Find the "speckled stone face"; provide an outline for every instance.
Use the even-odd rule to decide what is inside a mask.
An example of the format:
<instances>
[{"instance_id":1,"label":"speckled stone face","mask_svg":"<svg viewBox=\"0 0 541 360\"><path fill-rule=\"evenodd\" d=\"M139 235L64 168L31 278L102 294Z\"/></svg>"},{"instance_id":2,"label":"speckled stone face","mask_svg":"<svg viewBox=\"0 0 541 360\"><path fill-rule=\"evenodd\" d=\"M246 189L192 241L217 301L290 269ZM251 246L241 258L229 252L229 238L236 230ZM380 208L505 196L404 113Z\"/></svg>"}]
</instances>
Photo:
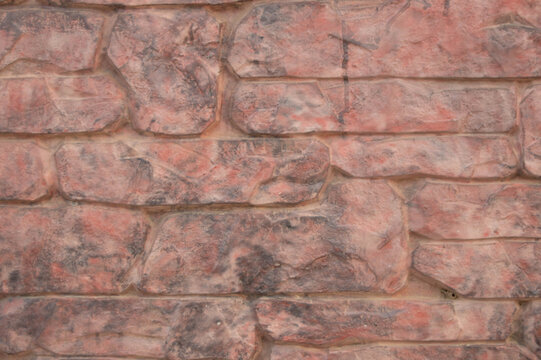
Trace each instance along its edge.
<instances>
[{"instance_id":1,"label":"speckled stone face","mask_svg":"<svg viewBox=\"0 0 541 360\"><path fill-rule=\"evenodd\" d=\"M0 0L0 360L541 360L541 0Z\"/></svg>"}]
</instances>

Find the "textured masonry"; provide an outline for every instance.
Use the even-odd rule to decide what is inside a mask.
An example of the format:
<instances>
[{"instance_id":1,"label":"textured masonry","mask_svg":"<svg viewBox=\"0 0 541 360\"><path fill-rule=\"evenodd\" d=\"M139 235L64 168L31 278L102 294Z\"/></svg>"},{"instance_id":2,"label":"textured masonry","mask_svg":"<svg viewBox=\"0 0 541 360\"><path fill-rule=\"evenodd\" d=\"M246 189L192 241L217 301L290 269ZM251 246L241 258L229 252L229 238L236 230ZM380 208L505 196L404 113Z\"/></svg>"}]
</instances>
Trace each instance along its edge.
<instances>
[{"instance_id":1,"label":"textured masonry","mask_svg":"<svg viewBox=\"0 0 541 360\"><path fill-rule=\"evenodd\" d=\"M178 360L541 360L541 50L541 1L523 0L0 0L0 358L10 360L126 360L145 359Z\"/></svg>"}]
</instances>

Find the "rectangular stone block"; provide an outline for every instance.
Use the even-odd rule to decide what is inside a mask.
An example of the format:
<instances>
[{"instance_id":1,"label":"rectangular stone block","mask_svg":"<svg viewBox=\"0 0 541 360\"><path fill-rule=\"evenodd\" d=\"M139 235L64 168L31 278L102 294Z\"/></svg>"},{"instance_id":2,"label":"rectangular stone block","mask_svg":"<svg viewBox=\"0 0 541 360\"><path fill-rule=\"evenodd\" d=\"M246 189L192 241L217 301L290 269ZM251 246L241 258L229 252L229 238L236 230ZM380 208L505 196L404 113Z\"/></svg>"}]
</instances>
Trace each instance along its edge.
<instances>
[{"instance_id":1,"label":"rectangular stone block","mask_svg":"<svg viewBox=\"0 0 541 360\"><path fill-rule=\"evenodd\" d=\"M17 8L13 9L0 11L0 69L19 61L41 62L44 66L50 66L62 71L74 71L91 69L95 68L98 48L104 22L104 18L100 13L82 10L24 8Z\"/></svg>"},{"instance_id":2,"label":"rectangular stone block","mask_svg":"<svg viewBox=\"0 0 541 360\"><path fill-rule=\"evenodd\" d=\"M180 213L167 216L159 227L153 247L144 265L141 288L147 292L165 294L280 293L287 292L314 292L367 291L393 293L405 284L410 261L406 235L401 210L402 202L385 181L366 181L358 180L329 185L325 199L317 210L267 211L232 211L225 213Z\"/></svg>"},{"instance_id":3,"label":"rectangular stone block","mask_svg":"<svg viewBox=\"0 0 541 360\"><path fill-rule=\"evenodd\" d=\"M331 80L333 81L271 82L240 82L234 91L230 106L229 116L238 127L248 134L260 134L281 135L299 133L337 132L342 133L401 133L424 132L482 133L505 132L510 130L516 125L515 96L509 84L495 86L478 83L469 83L395 80L351 80L347 82Z\"/></svg>"},{"instance_id":4,"label":"rectangular stone block","mask_svg":"<svg viewBox=\"0 0 541 360\"><path fill-rule=\"evenodd\" d=\"M133 211L92 206L70 206L51 208L41 207L1 206L0 212L0 294L56 293L98 294L122 292L130 284L129 271L142 254L149 226L143 215Z\"/></svg>"},{"instance_id":5,"label":"rectangular stone block","mask_svg":"<svg viewBox=\"0 0 541 360\"><path fill-rule=\"evenodd\" d=\"M123 91L110 76L99 76L58 77L49 76L45 77L11 78L0 79L0 133L38 134L96 132L112 126L119 121L127 117L127 111Z\"/></svg>"},{"instance_id":6,"label":"rectangular stone block","mask_svg":"<svg viewBox=\"0 0 541 360\"><path fill-rule=\"evenodd\" d=\"M371 341L480 341L505 340L511 332L513 316L517 310L517 305L512 302L501 302L410 300L404 300L336 298L291 299L279 298L264 298L256 302L255 307L259 322L264 332L275 341L323 346L348 344Z\"/></svg>"},{"instance_id":7,"label":"rectangular stone block","mask_svg":"<svg viewBox=\"0 0 541 360\"><path fill-rule=\"evenodd\" d=\"M417 135L409 137L372 137L350 136L327 138L332 154L332 165L351 176L364 178L383 177L425 176L470 179L490 179L508 177L516 173L519 163L517 147L509 136L443 136Z\"/></svg>"},{"instance_id":8,"label":"rectangular stone block","mask_svg":"<svg viewBox=\"0 0 541 360\"><path fill-rule=\"evenodd\" d=\"M230 360L251 360L256 352L257 341L254 317L247 303L240 299L151 299L127 297L119 298L19 298L0 299L0 347L0 352L11 354L21 353L40 348L60 356L103 357L125 357L182 360L193 360L215 358Z\"/></svg>"},{"instance_id":9,"label":"rectangular stone block","mask_svg":"<svg viewBox=\"0 0 541 360\"><path fill-rule=\"evenodd\" d=\"M224 203L248 204L297 203L315 198L326 180L329 164L328 148L316 140L229 140L157 141L130 143L102 143L96 142L63 145L55 154L61 192L69 199L133 205L178 205Z\"/></svg>"},{"instance_id":10,"label":"rectangular stone block","mask_svg":"<svg viewBox=\"0 0 541 360\"><path fill-rule=\"evenodd\" d=\"M488 183L480 184L446 183L431 181L422 181L408 189L408 213L410 230L427 237L435 239L471 239L517 237L541 237L541 214L538 210L541 206L541 186L535 184L521 183Z\"/></svg>"}]
</instances>

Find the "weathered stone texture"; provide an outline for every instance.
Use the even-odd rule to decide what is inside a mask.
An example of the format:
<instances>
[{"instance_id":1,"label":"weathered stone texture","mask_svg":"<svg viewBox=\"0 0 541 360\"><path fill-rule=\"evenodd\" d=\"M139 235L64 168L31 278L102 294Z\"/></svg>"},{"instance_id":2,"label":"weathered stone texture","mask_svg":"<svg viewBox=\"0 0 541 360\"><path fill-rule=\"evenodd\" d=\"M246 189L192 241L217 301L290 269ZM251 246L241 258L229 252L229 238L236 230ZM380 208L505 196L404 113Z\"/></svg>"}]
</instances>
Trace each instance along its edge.
<instances>
[{"instance_id":1,"label":"weathered stone texture","mask_svg":"<svg viewBox=\"0 0 541 360\"><path fill-rule=\"evenodd\" d=\"M45 65L51 65L65 71L74 71L94 68L96 64L98 45L101 35L104 19L99 13L78 10L28 9L22 9L0 10L0 69L19 61L27 61L43 63Z\"/></svg>"},{"instance_id":2,"label":"weathered stone texture","mask_svg":"<svg viewBox=\"0 0 541 360\"><path fill-rule=\"evenodd\" d=\"M296 133L329 132L374 133L451 132L481 133L506 132L513 128L516 122L514 92L507 86L490 87L460 83L392 80L364 81L349 80L346 85L343 81L301 82L242 82L236 87L231 104L230 118L244 131L251 134L269 134L276 135Z\"/></svg>"},{"instance_id":3,"label":"weathered stone texture","mask_svg":"<svg viewBox=\"0 0 541 360\"><path fill-rule=\"evenodd\" d=\"M371 76L436 77L476 78L487 77L521 77L540 76L541 66L537 60L541 53L541 38L538 33L541 22L541 4L525 0L512 1L508 0L469 2L450 2L446 0L415 1L407 0L387 1L381 0L368 2L338 2L336 10L327 5L316 2L265 4L255 7L244 19L237 29L229 59L236 72L242 77L275 76L320 77L338 77L346 74L350 77Z\"/></svg>"},{"instance_id":4,"label":"weathered stone texture","mask_svg":"<svg viewBox=\"0 0 541 360\"><path fill-rule=\"evenodd\" d=\"M196 293L201 294L247 292L252 293L363 291L392 293L405 284L409 263L409 255L401 210L401 201L387 184L381 181L352 181L331 185L327 190L328 194L320 209L308 211L295 210L288 212L262 211L229 212L225 214L183 213L169 216L160 226L152 249L144 267L142 287L145 291L170 294Z\"/></svg>"},{"instance_id":5,"label":"weathered stone texture","mask_svg":"<svg viewBox=\"0 0 541 360\"><path fill-rule=\"evenodd\" d=\"M363 346L329 349L310 349L291 346L276 346L272 348L271 360L350 360L354 359L401 360L432 360L436 359L447 360L467 359L472 360L536 360L535 356L526 350L518 346L510 345L424 345L372 346Z\"/></svg>"},{"instance_id":6,"label":"weathered stone texture","mask_svg":"<svg viewBox=\"0 0 541 360\"><path fill-rule=\"evenodd\" d=\"M434 239L469 239L519 237L541 237L541 214L538 210L541 205L541 187L535 184L521 183L489 183L479 184L445 183L424 181L417 184L408 190L409 226L410 230Z\"/></svg>"},{"instance_id":7,"label":"weathered stone texture","mask_svg":"<svg viewBox=\"0 0 541 360\"><path fill-rule=\"evenodd\" d=\"M244 301L235 299L222 299L216 300L194 299L174 300L166 299L120 298L112 299L66 298L14 298L0 300L0 322L6 325L0 328L0 351L7 353L21 353L38 347L60 355L137 357L182 360L216 358L231 360L248 360L253 358L257 343L254 318L250 309Z\"/></svg>"},{"instance_id":8,"label":"weathered stone texture","mask_svg":"<svg viewBox=\"0 0 541 360\"><path fill-rule=\"evenodd\" d=\"M103 130L119 121L127 116L123 92L117 84L110 77L104 76L80 77L37 77L0 79L0 132L11 133L24 133L39 134L93 132Z\"/></svg>"},{"instance_id":9,"label":"weathered stone texture","mask_svg":"<svg viewBox=\"0 0 541 360\"><path fill-rule=\"evenodd\" d=\"M300 3L276 3L257 6L244 18L236 30L229 56L229 61L237 73L242 77L279 76L307 77L311 76L332 77L340 77L345 74L342 65L343 55L341 41L339 40L342 27L341 21L329 4L316 2L302 2Z\"/></svg>"},{"instance_id":10,"label":"weathered stone texture","mask_svg":"<svg viewBox=\"0 0 541 360\"><path fill-rule=\"evenodd\" d=\"M521 331L522 335L522 341L529 349L535 353L538 357L541 356L541 301L533 301L524 306L521 316L522 327Z\"/></svg>"},{"instance_id":11,"label":"weathered stone texture","mask_svg":"<svg viewBox=\"0 0 541 360\"><path fill-rule=\"evenodd\" d=\"M296 203L312 199L318 194L326 178L329 165L328 148L316 140L244 140L232 141L210 140L195 140L175 142L146 142L127 144L122 142L73 144L64 145L56 154L56 159L60 185L64 194L70 199L137 205L157 205L235 203L265 204L274 203Z\"/></svg>"},{"instance_id":12,"label":"weathered stone texture","mask_svg":"<svg viewBox=\"0 0 541 360\"><path fill-rule=\"evenodd\" d=\"M142 215L128 210L88 206L69 206L57 208L10 206L1 206L0 211L0 255L0 293L7 294L46 293L84 293L88 294L117 293L125 289L129 284L128 272L142 253L149 225Z\"/></svg>"},{"instance_id":13,"label":"weathered stone texture","mask_svg":"<svg viewBox=\"0 0 541 360\"><path fill-rule=\"evenodd\" d=\"M49 173L44 162L46 156L46 152L33 142L13 141L0 142L0 201L36 201L48 195L50 191L50 178Z\"/></svg>"},{"instance_id":14,"label":"weathered stone texture","mask_svg":"<svg viewBox=\"0 0 541 360\"><path fill-rule=\"evenodd\" d=\"M527 173L534 176L541 176L541 85L537 85L526 89L525 93L520 103L520 110L522 130L522 138L524 150L524 167Z\"/></svg>"},{"instance_id":15,"label":"weathered stone texture","mask_svg":"<svg viewBox=\"0 0 541 360\"><path fill-rule=\"evenodd\" d=\"M513 314L518 310L513 302L440 301L400 300L340 299L319 299L302 300L277 298L271 299L264 298L256 302L255 308L259 322L266 334L274 340L282 342L317 345L334 345L372 341L462 341L503 340L511 334Z\"/></svg>"},{"instance_id":16,"label":"weathered stone texture","mask_svg":"<svg viewBox=\"0 0 541 360\"><path fill-rule=\"evenodd\" d=\"M415 250L413 258L413 268L421 273L438 281L460 294L468 297L485 298L518 298L537 297L541 296L541 241L484 241L470 244L454 243L422 243Z\"/></svg>"},{"instance_id":17,"label":"weathered stone texture","mask_svg":"<svg viewBox=\"0 0 541 360\"><path fill-rule=\"evenodd\" d=\"M514 174L518 167L518 151L510 138L499 136L482 137L474 136L417 136L400 138L392 137L368 137L346 136L332 138L328 140L332 153L332 164L348 174L357 177L389 177L412 176L425 176L459 178L467 179L508 177Z\"/></svg>"},{"instance_id":18,"label":"weathered stone texture","mask_svg":"<svg viewBox=\"0 0 541 360\"><path fill-rule=\"evenodd\" d=\"M185 5L199 4L203 5L205 4L214 5L235 3L244 0L49 0L49 3L60 5L81 4L111 5L134 6L159 5L166 5L187 4Z\"/></svg>"},{"instance_id":19,"label":"weathered stone texture","mask_svg":"<svg viewBox=\"0 0 541 360\"><path fill-rule=\"evenodd\" d=\"M134 126L141 130L166 134L199 134L214 121L216 106L216 79L219 68L218 62L220 38L220 28L218 22L203 9L187 8L180 10L154 10L121 12L114 26L108 54L113 63L124 77L130 88L131 94L131 111Z\"/></svg>"}]
</instances>

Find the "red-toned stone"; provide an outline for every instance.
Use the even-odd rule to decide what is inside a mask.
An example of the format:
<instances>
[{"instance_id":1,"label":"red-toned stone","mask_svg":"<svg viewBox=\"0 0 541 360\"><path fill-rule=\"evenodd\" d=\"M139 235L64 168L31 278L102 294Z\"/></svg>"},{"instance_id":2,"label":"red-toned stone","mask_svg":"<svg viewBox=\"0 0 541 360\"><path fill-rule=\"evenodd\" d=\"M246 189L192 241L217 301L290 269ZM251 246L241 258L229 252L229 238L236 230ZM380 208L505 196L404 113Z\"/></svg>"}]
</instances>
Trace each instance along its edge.
<instances>
[{"instance_id":1,"label":"red-toned stone","mask_svg":"<svg viewBox=\"0 0 541 360\"><path fill-rule=\"evenodd\" d=\"M472 244L452 243L421 243L414 252L413 266L415 270L444 284L464 296L486 298L516 298L537 297L541 296L541 242L535 241L486 241L479 243Z\"/></svg>"},{"instance_id":2,"label":"red-toned stone","mask_svg":"<svg viewBox=\"0 0 541 360\"><path fill-rule=\"evenodd\" d=\"M319 298L299 300L277 299L266 298L257 301L255 305L256 313L262 328L268 336L274 340L282 342L317 345L334 345L368 341L458 341L505 340L511 332L513 316L517 309L513 302L443 301L396 300L344 299L325 299Z\"/></svg>"},{"instance_id":3,"label":"red-toned stone","mask_svg":"<svg viewBox=\"0 0 541 360\"><path fill-rule=\"evenodd\" d=\"M390 293L404 286L409 266L409 255L401 211L401 201L384 181L356 181L330 185L326 199L318 210L283 212L270 211L230 212L226 214L204 213L182 213L170 216L162 223L152 250L144 266L142 290L155 293L178 294L190 293L200 294L241 292L260 293L297 292L372 291Z\"/></svg>"},{"instance_id":4,"label":"red-toned stone","mask_svg":"<svg viewBox=\"0 0 541 360\"><path fill-rule=\"evenodd\" d=\"M45 153L40 147L33 143L29 142L20 142L0 142L0 201L12 200L33 201L39 200L49 194L49 175L44 166L43 160Z\"/></svg>"},{"instance_id":5,"label":"red-toned stone","mask_svg":"<svg viewBox=\"0 0 541 360\"><path fill-rule=\"evenodd\" d=\"M425 181L417 184L407 191L410 199L408 203L409 211L409 226L410 230L434 239L475 239L495 237L541 237L541 214L538 210L541 206L541 186L530 184L513 183L507 184L496 183L484 184L441 183L429 181Z\"/></svg>"},{"instance_id":6,"label":"red-toned stone","mask_svg":"<svg viewBox=\"0 0 541 360\"><path fill-rule=\"evenodd\" d=\"M231 105L231 119L244 131L251 134L278 134L324 132L381 133L414 132L506 132L515 126L515 105L514 94L507 86L499 87L420 81L385 80L383 81L349 81L346 87L343 82L331 81L320 82L268 83L241 82L236 88Z\"/></svg>"},{"instance_id":7,"label":"red-toned stone","mask_svg":"<svg viewBox=\"0 0 541 360\"><path fill-rule=\"evenodd\" d=\"M110 5L135 6L152 5L185 4L208 4L212 5L217 4L226 4L233 3L244 0L49 0L49 3L56 4L64 5L75 4L87 4Z\"/></svg>"},{"instance_id":8,"label":"red-toned stone","mask_svg":"<svg viewBox=\"0 0 541 360\"><path fill-rule=\"evenodd\" d=\"M93 76L91 77L66 77L18 78L0 79L0 132L11 133L32 133L36 134L55 133L88 132L99 131L113 124L127 115L124 100L123 92L113 80L105 76Z\"/></svg>"},{"instance_id":9,"label":"red-toned stone","mask_svg":"<svg viewBox=\"0 0 541 360\"><path fill-rule=\"evenodd\" d=\"M243 300L237 299L203 300L197 299L171 300L134 298L99 299L79 298L7 298L0 301L0 322L8 326L0 326L0 351L11 353L29 351L38 347L58 355L91 356L126 356L180 360L215 358L231 360L251 360L256 351L257 341L253 316L249 307Z\"/></svg>"},{"instance_id":10,"label":"red-toned stone","mask_svg":"<svg viewBox=\"0 0 541 360\"><path fill-rule=\"evenodd\" d=\"M328 148L316 140L238 140L232 141L196 140L175 142L105 143L66 144L56 154L57 167L62 191L69 199L140 205L156 205L234 203L268 204L273 203L296 203L314 198L320 190L326 178L329 165Z\"/></svg>"},{"instance_id":11,"label":"red-toned stone","mask_svg":"<svg viewBox=\"0 0 541 360\"><path fill-rule=\"evenodd\" d=\"M518 158L513 145L509 138L504 136L492 136L488 137L472 136L419 136L398 138L394 137L371 137L346 136L327 139L332 152L332 165L352 176L359 177L373 177L406 176L411 175L462 178L495 178L511 176L516 172L518 164Z\"/></svg>"},{"instance_id":12,"label":"red-toned stone","mask_svg":"<svg viewBox=\"0 0 541 360\"><path fill-rule=\"evenodd\" d=\"M310 348L295 346L278 345L274 345L271 350L270 360L327 360L329 351L328 349L324 349Z\"/></svg>"},{"instance_id":13,"label":"red-toned stone","mask_svg":"<svg viewBox=\"0 0 541 360\"><path fill-rule=\"evenodd\" d=\"M436 359L447 360L455 360L459 359L478 360L536 360L535 356L525 349L515 345L411 345L409 346L399 345L397 346L363 346L327 349L309 349L291 346L276 346L272 348L271 360L349 360L353 359L396 360L432 360Z\"/></svg>"},{"instance_id":14,"label":"red-toned stone","mask_svg":"<svg viewBox=\"0 0 541 360\"><path fill-rule=\"evenodd\" d=\"M541 85L537 85L529 88L525 91L525 94L520 104L520 111L522 126L522 138L524 149L524 169L530 174L536 176L541 176L541 91Z\"/></svg>"},{"instance_id":15,"label":"red-toned stone","mask_svg":"<svg viewBox=\"0 0 541 360\"><path fill-rule=\"evenodd\" d=\"M306 2L299 4L267 4L256 7L246 16L237 28L229 60L236 72L242 77L259 76L338 77L346 70L349 77L388 75L393 76L424 77L521 77L540 76L541 66L537 60L541 54L541 38L538 33L541 22L541 4L525 0L501 0L477 2L473 5L469 3L459 2L452 3L448 0L418 1L405 0L389 1L380 0L369 3L339 2L335 12L330 6L316 2Z\"/></svg>"},{"instance_id":16,"label":"red-toned stone","mask_svg":"<svg viewBox=\"0 0 541 360\"><path fill-rule=\"evenodd\" d=\"M153 10L121 12L115 24L108 53L113 63L125 78L131 89L131 110L135 127L145 131L169 134L199 134L215 120L216 100L216 78L219 70L218 51L220 40L220 30L218 22L203 9L187 8L180 10Z\"/></svg>"},{"instance_id":17,"label":"red-toned stone","mask_svg":"<svg viewBox=\"0 0 541 360\"><path fill-rule=\"evenodd\" d=\"M405 0L391 1L379 0L368 6L364 3L347 3L343 10L345 27L344 40L348 50L348 75L352 77L382 75L433 77L527 77L541 75L541 64L538 60L541 55L541 38L538 33L541 22L541 2L525 0L501 0L468 2L443 0L417 1Z\"/></svg>"},{"instance_id":18,"label":"red-toned stone","mask_svg":"<svg viewBox=\"0 0 541 360\"><path fill-rule=\"evenodd\" d=\"M522 331L522 341L529 349L535 353L538 357L541 356L541 301L534 301L527 304L524 308L521 315Z\"/></svg>"},{"instance_id":19,"label":"red-toned stone","mask_svg":"<svg viewBox=\"0 0 541 360\"><path fill-rule=\"evenodd\" d=\"M229 56L229 61L239 76L284 76L305 77L309 76L328 77L341 77L344 73L342 67L343 55L340 37L342 26L337 15L328 4L317 2L301 2L303 3L268 4L257 6L244 18L236 30Z\"/></svg>"},{"instance_id":20,"label":"red-toned stone","mask_svg":"<svg viewBox=\"0 0 541 360\"><path fill-rule=\"evenodd\" d=\"M0 69L18 61L27 60L56 66L62 70L73 71L94 68L100 38L104 20L102 16L97 13L79 10L75 11L67 10L35 9L15 9L0 11Z\"/></svg>"},{"instance_id":21,"label":"red-toned stone","mask_svg":"<svg viewBox=\"0 0 541 360\"><path fill-rule=\"evenodd\" d=\"M54 292L69 293L113 293L123 291L129 283L128 271L134 264L135 260L142 252L149 226L142 215L131 211L120 209L109 209L92 206L74 206L58 208L46 208L11 206L0 207L0 230L2 237L0 244L0 268L0 293L7 294Z\"/></svg>"}]
</instances>

